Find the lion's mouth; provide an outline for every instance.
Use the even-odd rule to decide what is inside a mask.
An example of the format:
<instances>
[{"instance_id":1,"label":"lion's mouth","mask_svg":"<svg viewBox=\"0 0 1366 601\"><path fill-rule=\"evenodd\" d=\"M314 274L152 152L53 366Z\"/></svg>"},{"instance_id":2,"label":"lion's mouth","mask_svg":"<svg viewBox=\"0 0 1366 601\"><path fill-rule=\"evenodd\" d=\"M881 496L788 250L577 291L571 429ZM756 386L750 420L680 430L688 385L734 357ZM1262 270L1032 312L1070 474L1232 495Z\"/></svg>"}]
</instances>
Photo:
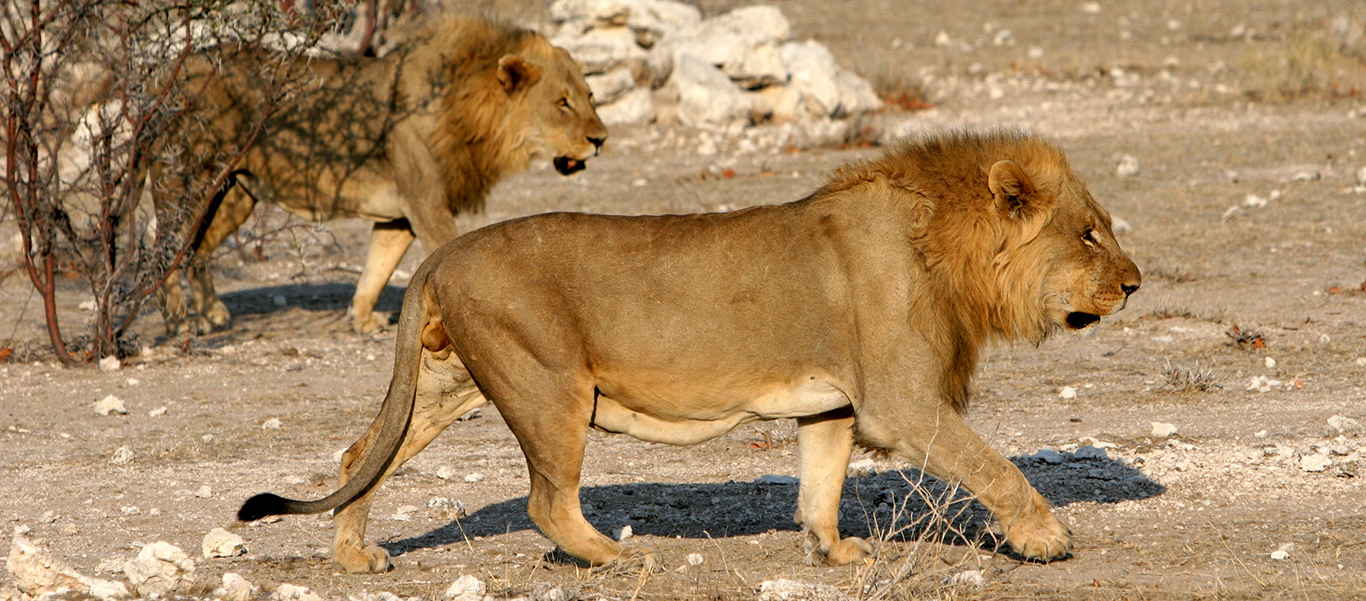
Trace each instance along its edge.
<instances>
[{"instance_id":1,"label":"lion's mouth","mask_svg":"<svg viewBox=\"0 0 1366 601\"><path fill-rule=\"evenodd\" d=\"M562 175L567 176L582 170L586 168L586 161L565 156L555 157L552 161L554 168Z\"/></svg>"},{"instance_id":2,"label":"lion's mouth","mask_svg":"<svg viewBox=\"0 0 1366 601\"><path fill-rule=\"evenodd\" d=\"M1100 320L1100 316L1092 313L1080 312L1069 312L1065 318L1066 325L1073 329L1080 330Z\"/></svg>"}]
</instances>

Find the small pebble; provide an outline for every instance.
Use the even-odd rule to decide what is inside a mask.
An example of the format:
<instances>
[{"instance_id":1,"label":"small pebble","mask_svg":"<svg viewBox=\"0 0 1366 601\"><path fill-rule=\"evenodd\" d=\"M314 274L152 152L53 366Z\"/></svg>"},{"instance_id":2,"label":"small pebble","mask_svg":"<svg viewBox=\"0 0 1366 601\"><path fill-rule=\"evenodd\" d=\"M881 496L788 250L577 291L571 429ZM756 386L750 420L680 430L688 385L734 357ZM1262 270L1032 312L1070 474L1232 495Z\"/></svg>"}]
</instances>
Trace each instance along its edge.
<instances>
[{"instance_id":1,"label":"small pebble","mask_svg":"<svg viewBox=\"0 0 1366 601\"><path fill-rule=\"evenodd\" d=\"M688 565L693 566L698 566L703 564L705 560L704 556L699 553L691 553L686 556L686 561Z\"/></svg>"},{"instance_id":2,"label":"small pebble","mask_svg":"<svg viewBox=\"0 0 1366 601\"><path fill-rule=\"evenodd\" d=\"M120 446L113 454L111 458L111 463L118 465L125 465L131 462L135 456L133 452L128 446Z\"/></svg>"},{"instance_id":3,"label":"small pebble","mask_svg":"<svg viewBox=\"0 0 1366 601\"><path fill-rule=\"evenodd\" d=\"M625 541L633 536L633 528L628 524L622 527L618 532L617 541Z\"/></svg>"},{"instance_id":4,"label":"small pebble","mask_svg":"<svg viewBox=\"0 0 1366 601\"><path fill-rule=\"evenodd\" d=\"M1274 358L1270 357L1265 357L1264 362L1265 366L1270 369L1270 368L1274 368L1277 366L1277 362Z\"/></svg>"},{"instance_id":5,"label":"small pebble","mask_svg":"<svg viewBox=\"0 0 1366 601\"><path fill-rule=\"evenodd\" d=\"M107 416L112 414L125 415L128 413L123 400L111 394L110 394L94 404L94 411L100 415Z\"/></svg>"},{"instance_id":6,"label":"small pebble","mask_svg":"<svg viewBox=\"0 0 1366 601\"><path fill-rule=\"evenodd\" d=\"M1137 175L1140 170L1139 162L1137 158L1131 155L1126 154L1121 156L1116 167L1116 175L1120 177L1131 177Z\"/></svg>"},{"instance_id":7,"label":"small pebble","mask_svg":"<svg viewBox=\"0 0 1366 601\"><path fill-rule=\"evenodd\" d=\"M271 418L262 423L262 429L273 429L278 430L282 428L282 421L278 418Z\"/></svg>"},{"instance_id":8,"label":"small pebble","mask_svg":"<svg viewBox=\"0 0 1366 601\"><path fill-rule=\"evenodd\" d=\"M1064 386L1059 392L1058 396L1063 399L1072 399L1076 398L1077 394L1077 389L1072 386Z\"/></svg>"},{"instance_id":9,"label":"small pebble","mask_svg":"<svg viewBox=\"0 0 1366 601\"><path fill-rule=\"evenodd\" d=\"M1155 438L1164 438L1172 436L1176 434L1178 430L1174 424L1161 422L1151 422L1151 435Z\"/></svg>"},{"instance_id":10,"label":"small pebble","mask_svg":"<svg viewBox=\"0 0 1366 601\"><path fill-rule=\"evenodd\" d=\"M482 473L474 472L476 473L471 473L464 476L464 481L470 483L474 483L482 481L485 477Z\"/></svg>"}]
</instances>

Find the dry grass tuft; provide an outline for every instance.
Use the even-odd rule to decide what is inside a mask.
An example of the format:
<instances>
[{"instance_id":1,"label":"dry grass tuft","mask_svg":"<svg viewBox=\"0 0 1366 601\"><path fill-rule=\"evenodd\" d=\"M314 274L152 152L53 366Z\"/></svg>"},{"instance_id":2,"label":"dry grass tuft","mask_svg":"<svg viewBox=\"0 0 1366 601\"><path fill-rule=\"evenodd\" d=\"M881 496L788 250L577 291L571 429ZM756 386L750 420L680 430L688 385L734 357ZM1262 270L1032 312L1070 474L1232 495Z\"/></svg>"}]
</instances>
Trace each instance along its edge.
<instances>
[{"instance_id":1,"label":"dry grass tuft","mask_svg":"<svg viewBox=\"0 0 1366 601\"><path fill-rule=\"evenodd\" d=\"M1191 367L1174 365L1168 359L1162 371L1167 388L1179 392L1209 392L1223 388L1216 381L1215 375L1212 369L1202 368L1198 361Z\"/></svg>"}]
</instances>

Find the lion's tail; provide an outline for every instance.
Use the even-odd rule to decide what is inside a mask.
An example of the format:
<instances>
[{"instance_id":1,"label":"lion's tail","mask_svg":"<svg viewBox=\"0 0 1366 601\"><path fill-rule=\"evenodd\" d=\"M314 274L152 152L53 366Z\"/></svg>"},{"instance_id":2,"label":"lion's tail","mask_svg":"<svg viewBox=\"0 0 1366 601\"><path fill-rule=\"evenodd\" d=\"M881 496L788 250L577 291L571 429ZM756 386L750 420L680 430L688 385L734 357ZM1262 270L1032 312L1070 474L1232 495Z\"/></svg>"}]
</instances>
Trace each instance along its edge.
<instances>
[{"instance_id":1,"label":"lion's tail","mask_svg":"<svg viewBox=\"0 0 1366 601\"><path fill-rule=\"evenodd\" d=\"M422 349L421 334L425 325L428 307L426 285L430 275L438 261L428 259L415 273L405 293L396 335L395 366L388 391L377 418L382 424L377 437L365 451L358 469L341 488L321 499L310 501L289 499L270 493L257 494L245 501L237 513L237 520L254 521L272 515L309 514L325 512L349 504L370 490L380 479L397 453L407 433L413 411Z\"/></svg>"}]
</instances>

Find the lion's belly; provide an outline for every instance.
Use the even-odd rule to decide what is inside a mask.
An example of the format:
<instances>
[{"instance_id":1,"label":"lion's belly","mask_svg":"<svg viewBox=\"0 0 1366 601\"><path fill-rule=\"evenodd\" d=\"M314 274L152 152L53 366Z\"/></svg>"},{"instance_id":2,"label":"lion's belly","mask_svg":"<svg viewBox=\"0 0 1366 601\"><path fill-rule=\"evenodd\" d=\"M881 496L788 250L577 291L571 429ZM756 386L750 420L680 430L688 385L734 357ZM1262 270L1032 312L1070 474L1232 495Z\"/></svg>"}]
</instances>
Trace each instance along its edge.
<instances>
[{"instance_id":1,"label":"lion's belly","mask_svg":"<svg viewBox=\"0 0 1366 601\"><path fill-rule=\"evenodd\" d=\"M800 417L824 413L850 404L850 398L835 385L824 379L812 376L800 379L798 383L769 387L767 392L740 394L741 400L730 402L702 401L642 402L634 398L615 399L604 393L598 397L593 419L594 426L605 431L626 434L645 441L682 445L696 444L724 434L739 425L750 421Z\"/></svg>"},{"instance_id":2,"label":"lion's belly","mask_svg":"<svg viewBox=\"0 0 1366 601\"><path fill-rule=\"evenodd\" d=\"M326 221L342 218L358 218L384 222L406 217L403 200L398 193L397 185L392 179L367 172L357 172L340 183L325 173L308 182L292 181L266 181L255 177L239 182L259 200L275 203L292 214L311 221Z\"/></svg>"}]
</instances>

